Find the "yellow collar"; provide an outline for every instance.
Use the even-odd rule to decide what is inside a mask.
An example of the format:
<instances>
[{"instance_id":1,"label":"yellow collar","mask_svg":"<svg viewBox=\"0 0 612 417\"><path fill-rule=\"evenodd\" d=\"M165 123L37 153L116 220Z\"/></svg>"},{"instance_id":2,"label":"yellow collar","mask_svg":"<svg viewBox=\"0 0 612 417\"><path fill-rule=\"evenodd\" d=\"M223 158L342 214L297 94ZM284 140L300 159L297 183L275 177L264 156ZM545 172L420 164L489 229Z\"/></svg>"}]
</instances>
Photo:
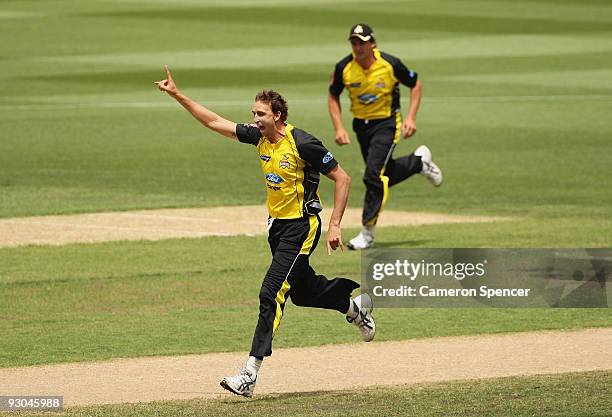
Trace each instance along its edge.
<instances>
[{"instance_id":1,"label":"yellow collar","mask_svg":"<svg viewBox=\"0 0 612 417\"><path fill-rule=\"evenodd\" d=\"M276 142L272 142L268 137L264 136L264 138L269 144L273 146L277 145L282 142L285 138L289 137L291 135L290 131L294 129L294 126L288 123L285 123L285 133L283 137L281 138Z\"/></svg>"}]
</instances>

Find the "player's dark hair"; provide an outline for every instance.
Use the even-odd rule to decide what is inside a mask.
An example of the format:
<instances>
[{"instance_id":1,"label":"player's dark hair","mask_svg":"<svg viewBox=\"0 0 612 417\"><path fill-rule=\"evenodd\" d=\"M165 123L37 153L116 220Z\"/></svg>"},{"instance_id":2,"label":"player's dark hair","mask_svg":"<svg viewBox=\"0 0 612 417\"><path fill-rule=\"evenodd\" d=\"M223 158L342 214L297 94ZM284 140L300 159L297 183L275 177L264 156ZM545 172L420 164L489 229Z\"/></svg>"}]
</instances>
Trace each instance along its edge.
<instances>
[{"instance_id":1,"label":"player's dark hair","mask_svg":"<svg viewBox=\"0 0 612 417\"><path fill-rule=\"evenodd\" d=\"M288 115L288 107L286 102L284 98L278 93L272 90L263 90L256 95L255 100L261 102L265 103L271 106L273 113L280 112L281 114L280 118L282 122L286 122Z\"/></svg>"}]
</instances>

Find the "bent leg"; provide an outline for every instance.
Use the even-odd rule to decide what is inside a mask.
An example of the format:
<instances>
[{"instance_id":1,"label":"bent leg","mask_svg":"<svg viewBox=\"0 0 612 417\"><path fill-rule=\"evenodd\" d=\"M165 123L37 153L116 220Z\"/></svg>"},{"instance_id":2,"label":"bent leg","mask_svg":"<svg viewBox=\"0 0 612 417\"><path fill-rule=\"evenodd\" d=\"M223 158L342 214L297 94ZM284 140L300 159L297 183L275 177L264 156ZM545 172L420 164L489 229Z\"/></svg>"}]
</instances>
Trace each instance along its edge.
<instances>
[{"instance_id":1,"label":"bent leg","mask_svg":"<svg viewBox=\"0 0 612 417\"><path fill-rule=\"evenodd\" d=\"M385 174L389 179L388 186L390 187L405 180L413 175L421 172L422 166L421 158L413 153L396 159L391 159L389 160L385 169Z\"/></svg>"},{"instance_id":2,"label":"bent leg","mask_svg":"<svg viewBox=\"0 0 612 417\"><path fill-rule=\"evenodd\" d=\"M291 299L294 304L299 306L319 308L335 310L344 314L348 311L350 303L350 296L354 289L359 287L358 283L349 279L343 278L335 278L330 280L323 275L317 275L309 264L307 256L302 256L298 259L299 265L299 269L291 277L292 281L291 288Z\"/></svg>"}]
</instances>

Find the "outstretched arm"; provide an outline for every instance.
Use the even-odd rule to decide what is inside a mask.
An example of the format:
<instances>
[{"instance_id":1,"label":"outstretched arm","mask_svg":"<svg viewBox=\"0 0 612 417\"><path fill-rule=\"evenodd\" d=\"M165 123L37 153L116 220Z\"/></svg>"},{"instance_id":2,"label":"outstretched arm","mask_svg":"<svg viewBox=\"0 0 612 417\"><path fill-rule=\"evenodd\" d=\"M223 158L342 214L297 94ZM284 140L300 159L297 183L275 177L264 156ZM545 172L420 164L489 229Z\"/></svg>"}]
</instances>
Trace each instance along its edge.
<instances>
[{"instance_id":1,"label":"outstretched arm","mask_svg":"<svg viewBox=\"0 0 612 417\"><path fill-rule=\"evenodd\" d=\"M347 204L351 179L347 173L342 169L340 165L338 165L325 175L335 182L334 199L334 206L327 232L327 243L328 255L331 255L332 251L337 249L339 246L342 251L343 249L340 224Z\"/></svg>"},{"instance_id":2,"label":"outstretched arm","mask_svg":"<svg viewBox=\"0 0 612 417\"><path fill-rule=\"evenodd\" d=\"M167 64L165 65L166 79L155 82L161 92L165 92L174 99L193 115L192 116L208 128L220 134L237 140L236 133L236 123L225 119L207 108L192 100L188 97L182 94L174 82Z\"/></svg>"}]
</instances>

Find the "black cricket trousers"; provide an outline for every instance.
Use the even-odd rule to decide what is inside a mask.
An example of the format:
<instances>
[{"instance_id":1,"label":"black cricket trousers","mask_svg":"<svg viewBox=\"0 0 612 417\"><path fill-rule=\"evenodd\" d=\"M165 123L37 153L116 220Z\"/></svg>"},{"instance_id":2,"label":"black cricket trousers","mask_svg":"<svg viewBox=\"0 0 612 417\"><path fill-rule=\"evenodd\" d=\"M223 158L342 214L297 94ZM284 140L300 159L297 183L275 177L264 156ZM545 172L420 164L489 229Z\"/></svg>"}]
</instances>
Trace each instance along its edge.
<instances>
[{"instance_id":1,"label":"black cricket trousers","mask_svg":"<svg viewBox=\"0 0 612 417\"><path fill-rule=\"evenodd\" d=\"M309 264L309 257L316 247L321 233L321 221L318 215L307 215L302 218L289 220L275 219L270 227L268 240L273 257L271 264L264 278L259 295L260 304L258 322L254 334L250 356L260 357L270 356L272 352L272 340L280 323L287 298L291 298L294 305L335 310L344 313L348 312L350 296L353 290L360 286L357 282L344 278L335 278L331 280L322 275L317 275Z\"/></svg>"},{"instance_id":2,"label":"black cricket trousers","mask_svg":"<svg viewBox=\"0 0 612 417\"><path fill-rule=\"evenodd\" d=\"M406 179L422 170L421 158L412 153L397 159L392 159L392 153L400 137L401 123L401 116L398 112L388 118L371 120L353 119L353 129L359 142L362 156L366 165L363 181L366 187L362 217L362 225L367 226L375 225L388 197L388 188Z\"/></svg>"}]
</instances>

